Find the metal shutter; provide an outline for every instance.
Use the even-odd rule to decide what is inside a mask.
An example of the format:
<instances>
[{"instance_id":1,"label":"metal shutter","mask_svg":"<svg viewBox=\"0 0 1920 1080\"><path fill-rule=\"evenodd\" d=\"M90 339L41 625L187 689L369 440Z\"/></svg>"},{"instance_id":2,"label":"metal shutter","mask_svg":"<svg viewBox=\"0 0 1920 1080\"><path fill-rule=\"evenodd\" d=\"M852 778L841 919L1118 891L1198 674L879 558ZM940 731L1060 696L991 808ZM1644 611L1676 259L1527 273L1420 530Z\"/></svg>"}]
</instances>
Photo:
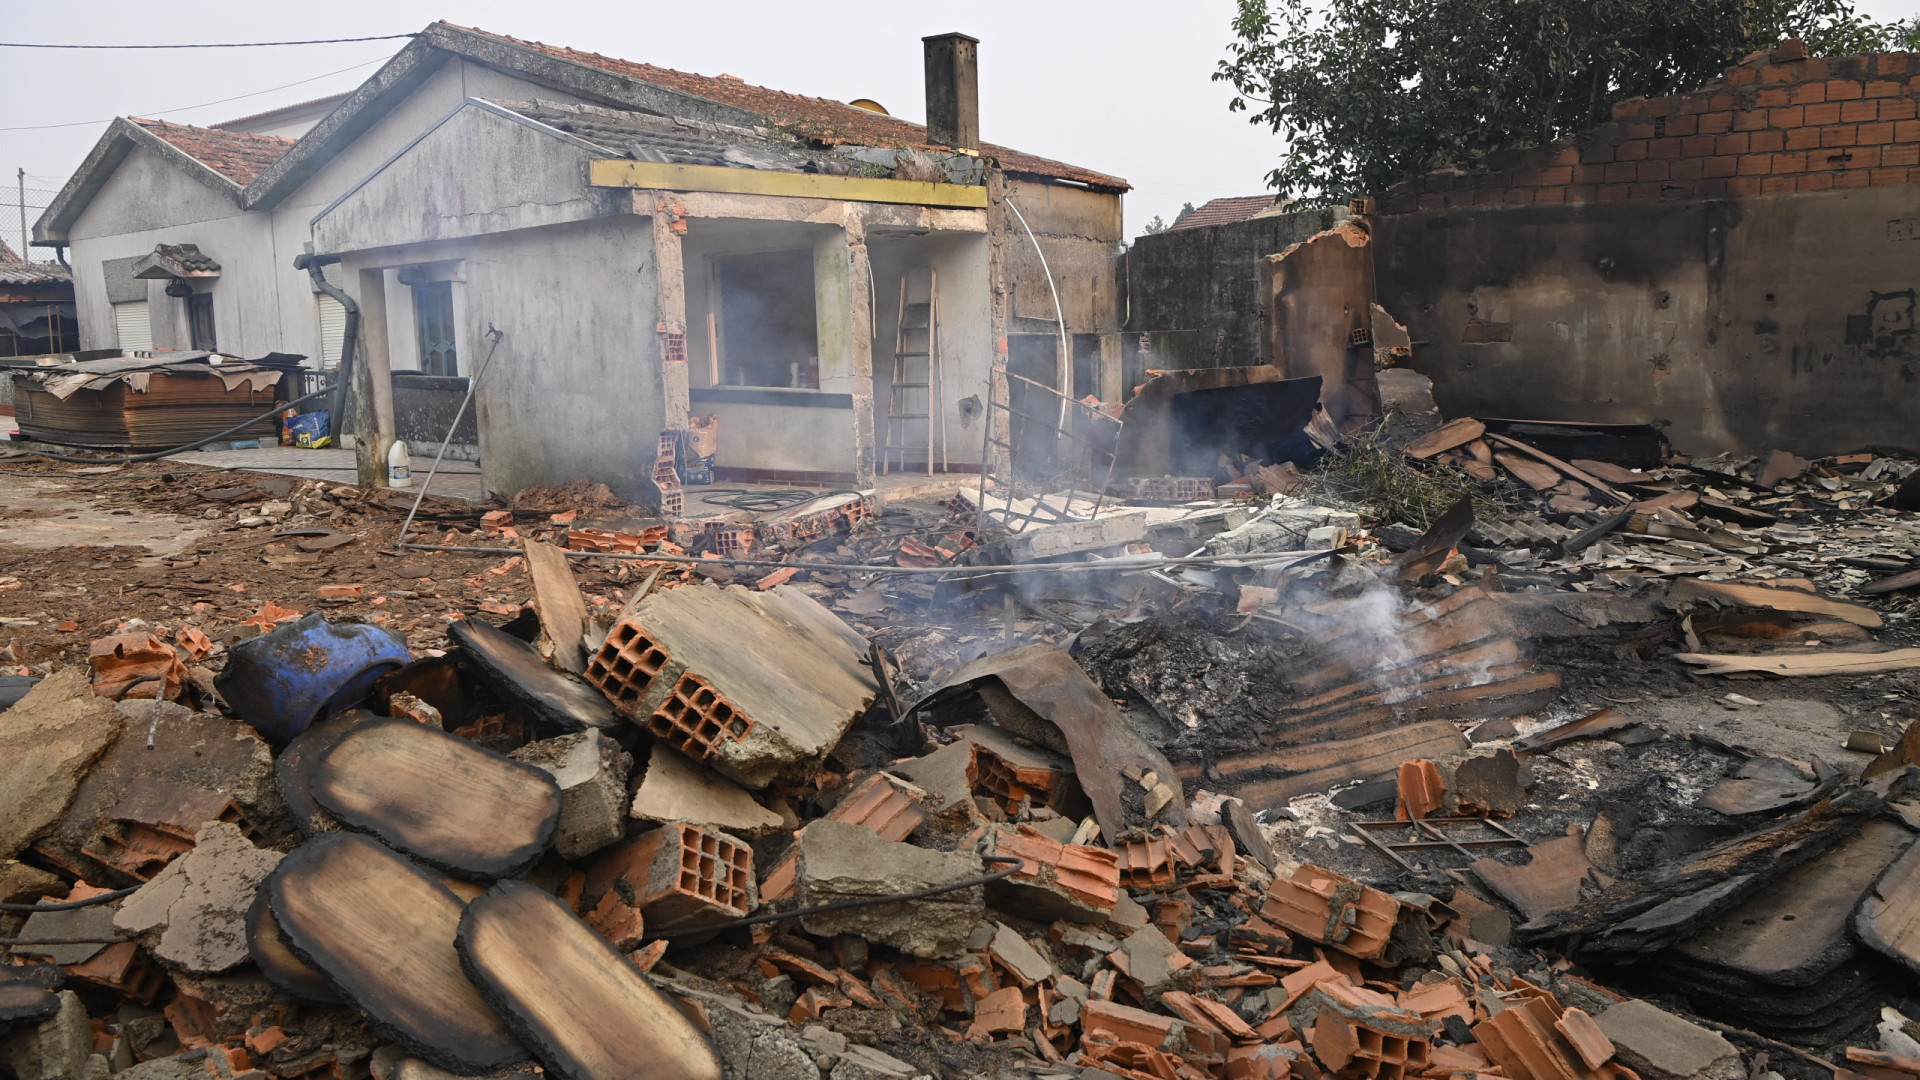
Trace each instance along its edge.
<instances>
[{"instance_id":1,"label":"metal shutter","mask_svg":"<svg viewBox=\"0 0 1920 1080\"><path fill-rule=\"evenodd\" d=\"M317 296L319 335L319 369L324 370L337 370L341 359L346 323L346 311L341 303L329 296L322 294Z\"/></svg>"},{"instance_id":2,"label":"metal shutter","mask_svg":"<svg viewBox=\"0 0 1920 1080\"><path fill-rule=\"evenodd\" d=\"M112 304L118 345L123 350L149 350L153 348L152 332L148 301L137 301Z\"/></svg>"}]
</instances>

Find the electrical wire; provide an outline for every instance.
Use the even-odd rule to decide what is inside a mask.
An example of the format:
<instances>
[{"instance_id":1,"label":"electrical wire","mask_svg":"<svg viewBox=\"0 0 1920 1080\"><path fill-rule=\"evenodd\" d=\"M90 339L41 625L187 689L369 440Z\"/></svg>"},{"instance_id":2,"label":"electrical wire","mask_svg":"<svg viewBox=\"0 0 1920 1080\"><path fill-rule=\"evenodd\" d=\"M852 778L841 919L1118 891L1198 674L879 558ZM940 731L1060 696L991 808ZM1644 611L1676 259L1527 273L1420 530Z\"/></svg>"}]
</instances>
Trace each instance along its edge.
<instances>
[{"instance_id":1,"label":"electrical wire","mask_svg":"<svg viewBox=\"0 0 1920 1080\"><path fill-rule=\"evenodd\" d=\"M409 32L400 34L349 38L235 43L139 44L69 44L0 42L0 48L56 49L61 50L143 50L268 47L361 42L418 38L418 33Z\"/></svg>"},{"instance_id":2,"label":"electrical wire","mask_svg":"<svg viewBox=\"0 0 1920 1080\"><path fill-rule=\"evenodd\" d=\"M153 114L188 112L197 109L251 98L310 83L333 76L387 61L390 57L384 56L286 84L257 91L193 105L141 111ZM110 123L114 117L101 120L0 127L0 131L50 130Z\"/></svg>"},{"instance_id":3,"label":"electrical wire","mask_svg":"<svg viewBox=\"0 0 1920 1080\"><path fill-rule=\"evenodd\" d=\"M609 553L567 550L562 553L568 558L595 559L715 566L792 567L800 570L913 576L922 575L963 577L1035 572L1067 573L1116 571L1127 572L1173 569L1189 566L1229 569L1257 569L1283 562L1282 570L1333 556L1339 548L1312 552L1255 553L1175 558L1141 556L1123 556L1078 563L1024 563L926 567L910 567L887 564L816 563L763 559L665 555L650 553ZM524 555L518 548L395 543L395 549L459 553L474 555Z\"/></svg>"},{"instance_id":4,"label":"electrical wire","mask_svg":"<svg viewBox=\"0 0 1920 1080\"><path fill-rule=\"evenodd\" d=\"M707 934L754 925L873 905L908 902L993 883L1004 879L1019 871L1026 860L1014 856L982 855L982 861L989 864L1013 864L1001 870L909 893L852 899L788 911L747 917L730 921L656 933L652 936L667 938L697 934Z\"/></svg>"},{"instance_id":5,"label":"electrical wire","mask_svg":"<svg viewBox=\"0 0 1920 1080\"><path fill-rule=\"evenodd\" d=\"M95 906L128 896L137 891L142 886L134 886L91 896L81 900L34 904L0 903L0 912L11 913L29 913L71 910Z\"/></svg>"}]
</instances>

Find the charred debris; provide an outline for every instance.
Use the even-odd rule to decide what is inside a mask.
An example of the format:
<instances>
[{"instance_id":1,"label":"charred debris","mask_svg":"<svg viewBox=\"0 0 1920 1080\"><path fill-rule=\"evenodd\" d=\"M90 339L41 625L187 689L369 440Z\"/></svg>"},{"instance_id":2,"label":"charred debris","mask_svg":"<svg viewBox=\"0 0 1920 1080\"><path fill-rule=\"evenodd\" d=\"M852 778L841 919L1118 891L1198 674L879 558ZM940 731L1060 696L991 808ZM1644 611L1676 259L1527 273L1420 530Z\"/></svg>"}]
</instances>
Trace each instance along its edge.
<instances>
[{"instance_id":1,"label":"charred debris","mask_svg":"<svg viewBox=\"0 0 1920 1080\"><path fill-rule=\"evenodd\" d=\"M1920 847L1920 652L1911 621L1920 555L1913 462L1890 456L1685 459L1649 428L1453 418L1419 407L1342 436L1322 420L1317 381L1173 372L1117 417L1079 402L1026 410L1046 423L1009 443L992 481L883 505L870 493L701 506L663 518L582 483L467 516L442 508L410 540L423 561L485 558L526 573L527 595L475 605L430 646L370 620L262 606L241 628L130 619L91 646L88 665L49 670L0 716L0 1068L19 1078L677 1076L778 1078L1007 1077L1720 1080L1920 1075ZM301 504L318 520L359 493L320 486Z\"/></svg>"}]
</instances>

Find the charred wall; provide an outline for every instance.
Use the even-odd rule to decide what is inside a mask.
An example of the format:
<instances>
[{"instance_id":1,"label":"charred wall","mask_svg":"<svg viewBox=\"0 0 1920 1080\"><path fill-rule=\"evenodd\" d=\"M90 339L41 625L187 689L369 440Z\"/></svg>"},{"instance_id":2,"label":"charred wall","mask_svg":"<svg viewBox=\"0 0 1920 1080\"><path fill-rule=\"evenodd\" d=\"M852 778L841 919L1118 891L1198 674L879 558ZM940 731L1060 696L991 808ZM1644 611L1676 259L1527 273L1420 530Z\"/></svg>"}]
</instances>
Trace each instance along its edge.
<instances>
[{"instance_id":1,"label":"charred wall","mask_svg":"<svg viewBox=\"0 0 1920 1080\"><path fill-rule=\"evenodd\" d=\"M1260 269L1262 260L1329 228L1345 217L1344 211L1324 210L1272 216L1229 224L1167 231L1138 237L1127 254L1128 331L1152 332L1156 350L1175 361L1154 366L1201 367L1254 365L1264 362L1263 343L1267 333Z\"/></svg>"},{"instance_id":2,"label":"charred wall","mask_svg":"<svg viewBox=\"0 0 1920 1080\"><path fill-rule=\"evenodd\" d=\"M1413 367L1434 380L1436 397L1446 414L1655 423L1664 427L1678 448L1695 453L1787 447L1803 454L1837 454L1869 446L1919 446L1913 299L1920 284L1920 242L1913 241L1913 186L1732 200L1569 204L1427 211L1376 218L1379 302L1407 325L1415 344Z\"/></svg>"}]
</instances>

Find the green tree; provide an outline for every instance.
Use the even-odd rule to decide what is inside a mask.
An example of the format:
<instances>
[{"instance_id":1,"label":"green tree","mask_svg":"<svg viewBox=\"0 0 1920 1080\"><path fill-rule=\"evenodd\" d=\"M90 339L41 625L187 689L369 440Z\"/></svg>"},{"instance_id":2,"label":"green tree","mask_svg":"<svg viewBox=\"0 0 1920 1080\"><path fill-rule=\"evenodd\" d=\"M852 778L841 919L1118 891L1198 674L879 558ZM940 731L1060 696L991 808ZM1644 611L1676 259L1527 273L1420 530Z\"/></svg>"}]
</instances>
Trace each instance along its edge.
<instances>
[{"instance_id":1,"label":"green tree","mask_svg":"<svg viewBox=\"0 0 1920 1080\"><path fill-rule=\"evenodd\" d=\"M1285 157L1266 179L1279 193L1322 205L1382 190L1399 180L1454 163L1472 165L1494 150L1538 145L1607 121L1615 101L1638 96L1666 96L1694 89L1749 53L1792 37L1803 38L1814 57L1916 47L1920 19L1883 25L1856 14L1848 0L1238 0L1233 41L1213 77L1237 91L1230 106L1287 138Z\"/></svg>"}]
</instances>

